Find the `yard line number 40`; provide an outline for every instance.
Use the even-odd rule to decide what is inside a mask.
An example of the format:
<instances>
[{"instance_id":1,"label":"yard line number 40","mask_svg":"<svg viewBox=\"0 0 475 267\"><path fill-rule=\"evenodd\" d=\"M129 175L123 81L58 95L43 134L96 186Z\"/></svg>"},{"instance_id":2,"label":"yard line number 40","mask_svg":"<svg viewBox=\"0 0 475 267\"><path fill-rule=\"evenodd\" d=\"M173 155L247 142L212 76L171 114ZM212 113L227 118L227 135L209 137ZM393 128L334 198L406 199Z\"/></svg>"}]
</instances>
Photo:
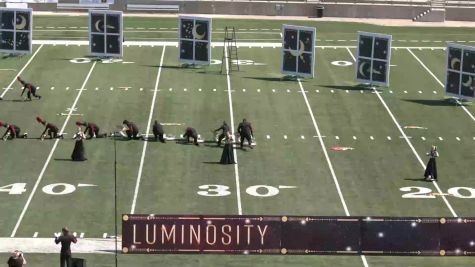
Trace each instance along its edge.
<instances>
[{"instance_id":1,"label":"yard line number 40","mask_svg":"<svg viewBox=\"0 0 475 267\"><path fill-rule=\"evenodd\" d=\"M42 190L45 194L52 195L65 195L70 194L76 191L76 186L71 184L65 183L53 183L55 184L50 184L43 186ZM15 183L7 185L0 187L0 192L7 193L10 195L20 195L27 191L26 187L28 183ZM90 186L94 186L96 185L82 184L78 184L78 187Z\"/></svg>"}]
</instances>

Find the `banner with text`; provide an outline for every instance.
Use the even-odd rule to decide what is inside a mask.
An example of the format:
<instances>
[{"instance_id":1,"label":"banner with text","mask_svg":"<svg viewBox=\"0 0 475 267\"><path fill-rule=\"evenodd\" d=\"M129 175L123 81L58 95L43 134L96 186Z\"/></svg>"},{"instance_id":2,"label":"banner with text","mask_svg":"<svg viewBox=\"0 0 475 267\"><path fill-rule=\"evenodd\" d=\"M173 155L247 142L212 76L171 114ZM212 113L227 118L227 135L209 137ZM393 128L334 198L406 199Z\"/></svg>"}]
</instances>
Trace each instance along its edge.
<instances>
[{"instance_id":1,"label":"banner with text","mask_svg":"<svg viewBox=\"0 0 475 267\"><path fill-rule=\"evenodd\" d=\"M451 256L475 256L475 218L379 217L334 217L270 216L229 216L207 215L140 215L124 214L122 218L122 252L126 254L253 254L296 255L362 255Z\"/></svg>"}]
</instances>

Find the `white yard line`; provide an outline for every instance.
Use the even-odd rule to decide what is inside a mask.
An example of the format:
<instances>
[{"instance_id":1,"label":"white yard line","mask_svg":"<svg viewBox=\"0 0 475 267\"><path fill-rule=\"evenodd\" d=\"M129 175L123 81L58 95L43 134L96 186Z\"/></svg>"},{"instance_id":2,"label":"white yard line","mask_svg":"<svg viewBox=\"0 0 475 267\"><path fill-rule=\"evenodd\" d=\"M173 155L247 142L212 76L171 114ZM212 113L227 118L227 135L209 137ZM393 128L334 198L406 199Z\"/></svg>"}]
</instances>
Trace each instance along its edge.
<instances>
[{"instance_id":1,"label":"white yard line","mask_svg":"<svg viewBox=\"0 0 475 267\"><path fill-rule=\"evenodd\" d=\"M328 155L327 149L323 140L323 138L319 128L313 112L300 79L298 77L298 83L300 87L301 93L303 96L310 115L312 120L313 125L315 129L321 146L329 168L334 182L339 196L340 200L345 212L345 216L351 216L349 211L345 200L340 186L334 170L333 165ZM365 267L368 267L368 264L364 255L361 255L361 259Z\"/></svg>"},{"instance_id":2,"label":"white yard line","mask_svg":"<svg viewBox=\"0 0 475 267\"><path fill-rule=\"evenodd\" d=\"M233 106L232 101L232 89L229 72L229 67L227 53L227 49L224 49L225 56L226 60L225 59L227 84L228 90L227 89L228 95L229 109L230 115L231 131L233 134L235 133L234 124ZM240 184L239 172L238 165L238 161L236 149L233 149L233 152L235 161L234 168L235 172L236 194L237 198L238 214L241 215L243 214L242 211L241 195Z\"/></svg>"},{"instance_id":3,"label":"white yard line","mask_svg":"<svg viewBox=\"0 0 475 267\"><path fill-rule=\"evenodd\" d=\"M318 137L329 168L337 190L342 205L344 209L345 213L346 216L350 216L349 209L348 211L347 205L341 190L338 180L334 171L333 166L330 159L319 128L311 107L302 84L300 80L300 78L298 78L298 83L300 87L301 92L304 98L307 108L312 120L313 125L316 131Z\"/></svg>"},{"instance_id":4,"label":"white yard line","mask_svg":"<svg viewBox=\"0 0 475 267\"><path fill-rule=\"evenodd\" d=\"M11 82L0 96L0 98L3 98L4 96L11 87L16 80L18 75L19 77L23 72L36 56L41 49L44 45L42 43L40 46L31 57L23 67L17 74L13 79Z\"/></svg>"},{"instance_id":5,"label":"white yard line","mask_svg":"<svg viewBox=\"0 0 475 267\"><path fill-rule=\"evenodd\" d=\"M163 48L159 66L155 83L154 92L151 105L146 132L147 135L150 131L150 127L153 116L156 98L156 97L158 90L158 86L161 74L166 47L164 46ZM144 141L140 164L138 172L136 184L134 194L132 205L130 213L133 214L135 213L136 203L140 185L145 157L148 141Z\"/></svg>"},{"instance_id":6,"label":"white yard line","mask_svg":"<svg viewBox=\"0 0 475 267\"><path fill-rule=\"evenodd\" d=\"M411 48L406 48L409 53L415 58L430 75L444 88L445 88L445 86L434 74L416 55L409 49ZM470 112L465 106L461 105L462 109L466 112L473 121L475 121L475 119L474 115L470 113Z\"/></svg>"},{"instance_id":7,"label":"white yard line","mask_svg":"<svg viewBox=\"0 0 475 267\"><path fill-rule=\"evenodd\" d=\"M15 237L17 231L27 210L36 191L42 179L52 157L58 145L60 138L56 139L55 138L55 142L40 173L32 190L23 209L13 230L10 237ZM60 131L60 133L63 133L65 128L71 117L71 115L75 109L80 97L81 97L83 90L79 90L75 100L69 111L65 121L64 122ZM95 61L91 67L80 89L84 89L86 84L88 81L92 73L97 62Z\"/></svg>"},{"instance_id":8,"label":"white yard line","mask_svg":"<svg viewBox=\"0 0 475 267\"><path fill-rule=\"evenodd\" d=\"M424 163L416 150L400 125L393 114L380 94L377 90L373 88L373 90L384 107L388 113L401 134L404 138L419 162L423 169L426 167ZM449 210L454 217L458 217L453 208L443 193L438 184L436 181L432 181L433 184L442 198ZM351 56L356 63L356 60L350 49L346 49Z\"/></svg>"}]
</instances>

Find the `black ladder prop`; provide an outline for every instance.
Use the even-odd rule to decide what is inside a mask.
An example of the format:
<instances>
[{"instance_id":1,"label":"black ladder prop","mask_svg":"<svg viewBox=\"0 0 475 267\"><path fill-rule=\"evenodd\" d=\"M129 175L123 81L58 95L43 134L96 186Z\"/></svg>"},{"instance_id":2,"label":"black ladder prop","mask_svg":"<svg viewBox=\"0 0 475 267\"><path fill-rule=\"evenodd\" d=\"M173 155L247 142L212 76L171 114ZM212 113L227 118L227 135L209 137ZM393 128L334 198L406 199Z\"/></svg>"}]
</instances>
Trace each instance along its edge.
<instances>
[{"instance_id":1,"label":"black ladder prop","mask_svg":"<svg viewBox=\"0 0 475 267\"><path fill-rule=\"evenodd\" d=\"M238 53L236 39L236 34L234 26L230 27L231 26L226 26L225 29L224 44L223 49L221 69L221 73L226 73L226 69L224 64L226 64L226 59L227 57L228 69L229 67L229 72L233 71L233 66L235 65L236 66L235 70L239 71L239 66ZM225 49L227 49L227 53L225 53Z\"/></svg>"}]
</instances>

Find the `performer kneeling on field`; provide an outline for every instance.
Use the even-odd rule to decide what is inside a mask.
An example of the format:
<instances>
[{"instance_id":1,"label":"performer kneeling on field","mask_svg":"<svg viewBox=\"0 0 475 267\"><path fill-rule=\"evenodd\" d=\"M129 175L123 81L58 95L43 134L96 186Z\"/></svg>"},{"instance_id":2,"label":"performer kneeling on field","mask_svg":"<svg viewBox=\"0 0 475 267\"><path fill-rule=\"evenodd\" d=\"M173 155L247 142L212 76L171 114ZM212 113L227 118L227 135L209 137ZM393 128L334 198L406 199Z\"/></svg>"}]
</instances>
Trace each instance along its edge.
<instances>
[{"instance_id":1,"label":"performer kneeling on field","mask_svg":"<svg viewBox=\"0 0 475 267\"><path fill-rule=\"evenodd\" d=\"M226 134L225 139L225 143L220 162L222 164L235 164L234 154L233 141L232 133L229 131L227 131Z\"/></svg>"},{"instance_id":2,"label":"performer kneeling on field","mask_svg":"<svg viewBox=\"0 0 475 267\"><path fill-rule=\"evenodd\" d=\"M18 76L17 79L23 86L23 90L21 94L22 97L26 90L27 94L27 98L30 102L32 100L31 96L33 95L35 97L39 99L41 99L41 96L36 93L37 89L38 88L30 83L28 83L23 80L22 80L20 76Z\"/></svg>"},{"instance_id":3,"label":"performer kneeling on field","mask_svg":"<svg viewBox=\"0 0 475 267\"><path fill-rule=\"evenodd\" d=\"M190 138L193 138L193 143L197 146L199 146L198 140L198 136L197 132L194 128L190 127L187 127L184 134L183 133L183 138L185 138L186 142L190 143Z\"/></svg>"},{"instance_id":4,"label":"performer kneeling on field","mask_svg":"<svg viewBox=\"0 0 475 267\"><path fill-rule=\"evenodd\" d=\"M124 120L123 123L124 128L123 129L121 132L122 135L130 140L131 139L140 139L139 134L139 130L135 123L131 122L127 121L129 120Z\"/></svg>"},{"instance_id":5,"label":"performer kneeling on field","mask_svg":"<svg viewBox=\"0 0 475 267\"><path fill-rule=\"evenodd\" d=\"M76 140L73 152L71 156L72 161L83 161L87 160L85 150L84 144L83 140L86 139L86 135L83 133L81 128L79 126L78 131L74 136L75 137L72 138Z\"/></svg>"},{"instance_id":6,"label":"performer kneeling on field","mask_svg":"<svg viewBox=\"0 0 475 267\"><path fill-rule=\"evenodd\" d=\"M156 120L155 119L154 124L152 130L156 141L161 141L159 142L165 143L164 135L164 131L162 125Z\"/></svg>"},{"instance_id":7,"label":"performer kneeling on field","mask_svg":"<svg viewBox=\"0 0 475 267\"><path fill-rule=\"evenodd\" d=\"M250 122L249 124L246 119L243 119L242 123L239 124L238 128L238 132L240 135L240 148L243 149L244 140L246 139L248 143L250 148L253 149L252 144L253 133L253 129Z\"/></svg>"},{"instance_id":8,"label":"performer kneeling on field","mask_svg":"<svg viewBox=\"0 0 475 267\"><path fill-rule=\"evenodd\" d=\"M218 137L217 145L220 146L223 139L225 139L227 134L230 130L230 129L226 122L224 121L223 120L223 124L218 128L214 130L215 135L220 129L222 131L220 135Z\"/></svg>"},{"instance_id":9,"label":"performer kneeling on field","mask_svg":"<svg viewBox=\"0 0 475 267\"><path fill-rule=\"evenodd\" d=\"M45 129L41 135L40 139L43 140L45 139L47 133L51 139L58 138L64 139L63 138L63 134L60 134L58 133L59 131L58 127L51 123L47 123L45 120L40 117L36 117L36 119L37 121L45 126Z\"/></svg>"},{"instance_id":10,"label":"performer kneeling on field","mask_svg":"<svg viewBox=\"0 0 475 267\"><path fill-rule=\"evenodd\" d=\"M7 139L22 138L27 138L27 133L21 135L21 131L19 127L18 126L6 123L0 122L0 127L2 126L6 128L8 128L2 137L2 138L5 142Z\"/></svg>"},{"instance_id":11,"label":"performer kneeling on field","mask_svg":"<svg viewBox=\"0 0 475 267\"><path fill-rule=\"evenodd\" d=\"M437 175L436 158L439 157L439 154L437 150L437 146L433 145L432 146L430 152L426 153L430 158L425 170L424 175L425 179L428 180L433 180L437 181Z\"/></svg>"},{"instance_id":12,"label":"performer kneeling on field","mask_svg":"<svg viewBox=\"0 0 475 267\"><path fill-rule=\"evenodd\" d=\"M100 129L97 125L97 124L89 122L85 122L77 121L76 124L79 127L83 126L85 127L84 131L84 135L88 138L102 138L107 137L107 134L105 133L100 134Z\"/></svg>"},{"instance_id":13,"label":"performer kneeling on field","mask_svg":"<svg viewBox=\"0 0 475 267\"><path fill-rule=\"evenodd\" d=\"M63 227L62 230L62 235L58 237L55 238L55 243L57 244L61 243L60 262L60 266L63 267L67 266L68 267L72 267L72 262L71 243L77 243L77 239L72 235L70 233L67 227Z\"/></svg>"}]
</instances>

